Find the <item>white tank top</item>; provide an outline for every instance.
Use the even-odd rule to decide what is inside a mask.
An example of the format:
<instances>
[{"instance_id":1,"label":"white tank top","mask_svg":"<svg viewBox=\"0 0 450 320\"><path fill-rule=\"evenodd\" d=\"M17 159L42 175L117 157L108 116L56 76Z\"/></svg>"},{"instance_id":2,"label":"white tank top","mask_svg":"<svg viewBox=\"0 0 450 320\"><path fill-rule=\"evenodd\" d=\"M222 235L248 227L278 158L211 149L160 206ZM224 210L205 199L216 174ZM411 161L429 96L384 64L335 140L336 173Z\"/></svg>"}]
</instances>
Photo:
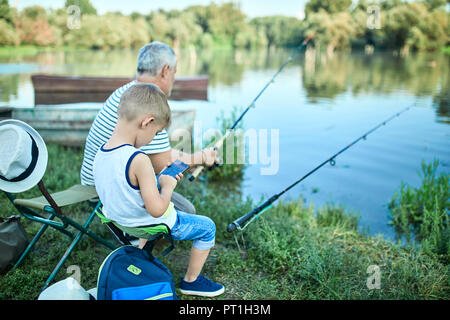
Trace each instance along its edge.
<instances>
[{"instance_id":1,"label":"white tank top","mask_svg":"<svg viewBox=\"0 0 450 320\"><path fill-rule=\"evenodd\" d=\"M164 215L158 218L153 217L146 209L139 187L132 184L128 173L131 162L136 155L143 152L129 144L125 144L111 149L105 149L103 145L97 153L94 160L93 169L95 185L99 198L103 205L103 214L109 219L121 225L128 227L137 227L165 223L170 229L175 225L177 214L172 201Z\"/></svg>"}]
</instances>

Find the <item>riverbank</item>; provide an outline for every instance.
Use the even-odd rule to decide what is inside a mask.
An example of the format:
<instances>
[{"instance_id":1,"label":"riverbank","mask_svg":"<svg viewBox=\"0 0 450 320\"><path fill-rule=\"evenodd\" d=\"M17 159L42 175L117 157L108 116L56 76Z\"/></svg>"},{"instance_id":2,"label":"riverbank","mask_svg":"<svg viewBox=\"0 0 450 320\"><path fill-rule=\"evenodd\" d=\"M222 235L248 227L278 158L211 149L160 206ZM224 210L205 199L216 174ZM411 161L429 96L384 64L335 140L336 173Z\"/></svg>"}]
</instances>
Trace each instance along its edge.
<instances>
[{"instance_id":1,"label":"riverbank","mask_svg":"<svg viewBox=\"0 0 450 320\"><path fill-rule=\"evenodd\" d=\"M40 53L51 52L57 52L92 51L92 49L68 46L58 46L60 47L44 46L23 45L19 46L0 46L0 57L6 57L23 56L34 56Z\"/></svg>"},{"instance_id":2,"label":"riverbank","mask_svg":"<svg viewBox=\"0 0 450 320\"><path fill-rule=\"evenodd\" d=\"M319 208L304 205L302 201L280 202L245 230L242 237L238 232L239 250L234 235L226 232L226 226L233 220L252 209L256 204L249 199L241 199L239 191L224 193L205 182L190 182L185 178L176 189L193 202L199 214L210 216L217 225L216 244L204 270L207 275L226 286L226 292L218 299L448 299L450 295L448 280L448 265L438 255L426 254L417 248L399 246L380 237L372 237L358 232L359 218L349 210L339 207L326 206ZM0 299L35 299L39 294L40 288L64 252L71 240L52 230L46 232L31 254L18 269L0 276ZM67 188L79 182L79 170L83 154L81 149L49 145L49 163L44 182L51 192ZM71 265L79 265L81 272L81 285L88 289L96 286L98 268L109 250L84 237L57 276L55 281L69 277L66 268ZM176 242L176 250L161 260L169 267L177 283L185 271L190 246L190 242ZM17 213L2 192L0 196L1 217L5 217ZM87 205L78 205L67 208L72 217L84 217L88 209ZM105 237L112 237L96 218L91 229ZM40 227L22 218L22 222L30 238ZM38 189L34 188L18 196L31 197L39 195ZM379 290L374 277L374 266L379 266L380 284ZM182 300L191 298L182 295Z\"/></svg>"}]
</instances>

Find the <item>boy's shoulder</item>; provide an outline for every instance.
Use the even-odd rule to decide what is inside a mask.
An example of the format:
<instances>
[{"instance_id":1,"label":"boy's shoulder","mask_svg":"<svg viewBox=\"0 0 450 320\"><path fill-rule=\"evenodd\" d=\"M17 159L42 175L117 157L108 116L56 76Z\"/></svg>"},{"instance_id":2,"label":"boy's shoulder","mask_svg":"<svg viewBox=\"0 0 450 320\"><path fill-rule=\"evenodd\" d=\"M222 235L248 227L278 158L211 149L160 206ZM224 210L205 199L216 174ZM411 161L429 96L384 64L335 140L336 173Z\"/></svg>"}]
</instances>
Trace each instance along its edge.
<instances>
[{"instance_id":1,"label":"boy's shoulder","mask_svg":"<svg viewBox=\"0 0 450 320\"><path fill-rule=\"evenodd\" d=\"M153 168L151 161L148 155L143 152L144 151L137 150L135 154L135 155L130 163L130 169L133 169L133 171L148 170L148 168Z\"/></svg>"}]
</instances>

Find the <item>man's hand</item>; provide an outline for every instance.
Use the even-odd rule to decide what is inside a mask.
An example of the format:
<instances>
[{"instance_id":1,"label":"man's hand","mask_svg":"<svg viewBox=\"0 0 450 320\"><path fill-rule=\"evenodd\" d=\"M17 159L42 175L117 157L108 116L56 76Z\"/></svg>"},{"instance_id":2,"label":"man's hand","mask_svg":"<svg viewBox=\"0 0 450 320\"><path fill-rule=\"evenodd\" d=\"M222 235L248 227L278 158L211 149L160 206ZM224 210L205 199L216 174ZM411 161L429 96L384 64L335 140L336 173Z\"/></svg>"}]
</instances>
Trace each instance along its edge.
<instances>
[{"instance_id":1,"label":"man's hand","mask_svg":"<svg viewBox=\"0 0 450 320\"><path fill-rule=\"evenodd\" d=\"M189 165L191 168L188 170L190 171L194 170L196 166L201 165L208 166L212 166L217 159L217 151L212 147L197 152L193 154L186 153L178 150L174 149L160 153L154 154L149 155L150 158L156 174L158 174L163 171L168 162L172 163L173 162L178 159Z\"/></svg>"},{"instance_id":2,"label":"man's hand","mask_svg":"<svg viewBox=\"0 0 450 320\"><path fill-rule=\"evenodd\" d=\"M216 162L217 155L217 151L215 148L211 147L212 148L207 148L201 151L202 153L202 165L211 166Z\"/></svg>"}]
</instances>

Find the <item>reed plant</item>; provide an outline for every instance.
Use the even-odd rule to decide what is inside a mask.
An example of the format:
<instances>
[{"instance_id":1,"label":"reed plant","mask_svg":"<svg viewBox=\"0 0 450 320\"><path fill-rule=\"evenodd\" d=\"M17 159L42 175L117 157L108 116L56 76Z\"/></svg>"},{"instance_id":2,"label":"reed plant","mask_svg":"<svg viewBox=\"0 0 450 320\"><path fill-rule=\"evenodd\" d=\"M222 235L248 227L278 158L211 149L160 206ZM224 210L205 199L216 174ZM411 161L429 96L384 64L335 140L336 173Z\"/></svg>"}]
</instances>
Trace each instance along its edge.
<instances>
[{"instance_id":1,"label":"reed plant","mask_svg":"<svg viewBox=\"0 0 450 320\"><path fill-rule=\"evenodd\" d=\"M449 174L445 172L438 174L439 161L435 160L428 164L422 161L420 176L422 180L420 186L415 187L402 182L399 190L395 192L392 199L389 204L391 220L390 224L394 227L399 238L404 238L409 244L416 240L422 247L422 249L429 253L434 253L447 256L447 261L450 251L450 236L449 219L450 193Z\"/></svg>"}]
</instances>

